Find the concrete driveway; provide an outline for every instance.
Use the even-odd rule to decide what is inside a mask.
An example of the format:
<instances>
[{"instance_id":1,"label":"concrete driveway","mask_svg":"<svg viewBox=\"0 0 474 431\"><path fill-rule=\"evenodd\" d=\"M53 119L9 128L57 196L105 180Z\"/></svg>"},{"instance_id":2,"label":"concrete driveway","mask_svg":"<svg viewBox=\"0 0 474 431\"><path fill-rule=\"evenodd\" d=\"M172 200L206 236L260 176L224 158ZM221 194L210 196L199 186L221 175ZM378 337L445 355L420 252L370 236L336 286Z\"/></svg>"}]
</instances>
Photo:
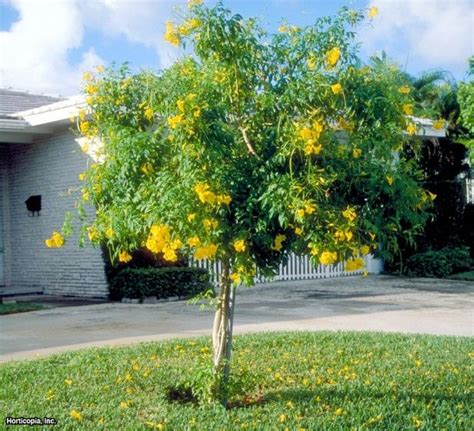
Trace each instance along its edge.
<instances>
[{"instance_id":1,"label":"concrete driveway","mask_svg":"<svg viewBox=\"0 0 474 431\"><path fill-rule=\"evenodd\" d=\"M385 276L370 276L366 278L353 277L274 283L239 289L237 296L235 323L235 333L281 330L363 330L467 336L474 336L474 283L450 280L401 278ZM210 334L213 310L202 310L197 306L180 301L156 304L137 304L105 303L49 309L12 315L0 316L0 362L16 359L31 358L56 352L92 346L119 345L136 342Z\"/></svg>"}]
</instances>

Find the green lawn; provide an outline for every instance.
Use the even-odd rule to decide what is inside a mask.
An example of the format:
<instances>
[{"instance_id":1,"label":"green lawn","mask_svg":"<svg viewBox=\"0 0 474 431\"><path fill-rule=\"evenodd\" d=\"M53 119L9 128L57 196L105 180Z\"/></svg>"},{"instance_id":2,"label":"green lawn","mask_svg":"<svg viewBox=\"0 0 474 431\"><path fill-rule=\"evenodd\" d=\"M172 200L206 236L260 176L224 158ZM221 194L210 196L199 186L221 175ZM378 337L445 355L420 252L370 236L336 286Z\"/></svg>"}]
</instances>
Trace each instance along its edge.
<instances>
[{"instance_id":1,"label":"green lawn","mask_svg":"<svg viewBox=\"0 0 474 431\"><path fill-rule=\"evenodd\" d=\"M233 387L228 411L216 404L181 403L169 400L170 388L180 387L190 381L201 382L207 375L205 364L210 361L209 338L142 344L126 348L84 350L32 361L2 364L0 370L0 411L14 417L55 417L61 430L130 430L153 429L182 430L366 430L471 430L474 423L472 398L474 343L472 338L341 332L299 333L272 333L237 337L234 344L233 369Z\"/></svg>"},{"instance_id":2,"label":"green lawn","mask_svg":"<svg viewBox=\"0 0 474 431\"><path fill-rule=\"evenodd\" d=\"M26 303L5 303L7 304L0 303L0 315L19 313L23 312L39 310L45 308L42 304Z\"/></svg>"}]
</instances>

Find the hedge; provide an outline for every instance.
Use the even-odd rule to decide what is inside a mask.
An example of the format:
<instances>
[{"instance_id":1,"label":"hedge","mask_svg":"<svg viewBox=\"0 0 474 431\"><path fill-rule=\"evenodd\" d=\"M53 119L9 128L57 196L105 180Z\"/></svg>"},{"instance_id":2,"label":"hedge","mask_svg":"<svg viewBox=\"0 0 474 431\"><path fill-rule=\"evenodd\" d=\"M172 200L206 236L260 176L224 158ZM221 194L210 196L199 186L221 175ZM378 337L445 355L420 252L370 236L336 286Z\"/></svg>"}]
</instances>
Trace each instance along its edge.
<instances>
[{"instance_id":1,"label":"hedge","mask_svg":"<svg viewBox=\"0 0 474 431\"><path fill-rule=\"evenodd\" d=\"M408 259L406 267L408 275L422 277L434 277L443 278L456 273L468 270L471 263L469 249L468 247L457 247L455 248L447 247L437 251L433 250L415 254Z\"/></svg>"},{"instance_id":2,"label":"hedge","mask_svg":"<svg viewBox=\"0 0 474 431\"><path fill-rule=\"evenodd\" d=\"M109 285L109 295L111 299L131 298L140 299L150 296L155 296L159 299L171 297L191 297L208 290L212 288L207 270L199 268L181 267L168 267L166 268L127 268L120 271L111 278Z\"/></svg>"}]
</instances>

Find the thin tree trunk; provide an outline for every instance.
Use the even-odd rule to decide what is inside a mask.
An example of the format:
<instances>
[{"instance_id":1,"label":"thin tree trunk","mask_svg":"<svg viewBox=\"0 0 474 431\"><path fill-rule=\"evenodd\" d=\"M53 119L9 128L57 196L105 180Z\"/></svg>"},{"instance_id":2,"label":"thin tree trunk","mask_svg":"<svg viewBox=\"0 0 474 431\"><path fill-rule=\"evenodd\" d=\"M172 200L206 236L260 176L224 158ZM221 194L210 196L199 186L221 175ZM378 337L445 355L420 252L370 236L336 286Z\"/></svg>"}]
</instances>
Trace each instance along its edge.
<instances>
[{"instance_id":1,"label":"thin tree trunk","mask_svg":"<svg viewBox=\"0 0 474 431\"><path fill-rule=\"evenodd\" d=\"M216 378L215 385L215 396L226 404L225 389L229 372L229 364L231 351L232 333L231 321L232 317L231 302L232 296L232 289L230 276L230 263L228 259L223 261L223 269L221 277L218 304L214 319L212 339L213 343L213 355L214 369Z\"/></svg>"}]
</instances>

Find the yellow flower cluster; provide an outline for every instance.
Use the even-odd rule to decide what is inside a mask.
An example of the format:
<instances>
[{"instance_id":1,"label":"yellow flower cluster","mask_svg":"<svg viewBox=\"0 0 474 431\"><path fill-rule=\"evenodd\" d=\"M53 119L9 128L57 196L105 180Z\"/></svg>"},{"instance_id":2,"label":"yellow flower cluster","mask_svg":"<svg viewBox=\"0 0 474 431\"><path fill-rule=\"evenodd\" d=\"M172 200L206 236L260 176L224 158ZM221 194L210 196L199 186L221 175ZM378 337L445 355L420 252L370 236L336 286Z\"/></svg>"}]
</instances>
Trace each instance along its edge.
<instances>
[{"instance_id":1,"label":"yellow flower cluster","mask_svg":"<svg viewBox=\"0 0 474 431\"><path fill-rule=\"evenodd\" d=\"M404 104L402 107L403 113L406 115L413 115L413 104Z\"/></svg>"},{"instance_id":2,"label":"yellow flower cluster","mask_svg":"<svg viewBox=\"0 0 474 431\"><path fill-rule=\"evenodd\" d=\"M346 241L351 241L353 237L353 232L349 230L344 231L342 230L337 230L334 235L336 241L342 242L348 240Z\"/></svg>"},{"instance_id":3,"label":"yellow flower cluster","mask_svg":"<svg viewBox=\"0 0 474 431\"><path fill-rule=\"evenodd\" d=\"M340 50L338 47L334 47L326 53L325 57L326 63L328 67L332 68L336 66L340 58Z\"/></svg>"},{"instance_id":4,"label":"yellow flower cluster","mask_svg":"<svg viewBox=\"0 0 474 431\"><path fill-rule=\"evenodd\" d=\"M215 255L217 251L218 247L218 246L214 244L210 244L206 246L197 247L194 254L194 258L198 260L205 259L212 259Z\"/></svg>"},{"instance_id":5,"label":"yellow flower cluster","mask_svg":"<svg viewBox=\"0 0 474 431\"><path fill-rule=\"evenodd\" d=\"M63 246L65 241L63 236L58 232L56 231L55 230L50 238L45 240L45 243L48 248L59 248Z\"/></svg>"},{"instance_id":6,"label":"yellow flower cluster","mask_svg":"<svg viewBox=\"0 0 474 431\"><path fill-rule=\"evenodd\" d=\"M152 120L154 116L154 112L152 108L150 106L146 105L144 108L144 115L147 120L150 121Z\"/></svg>"},{"instance_id":7,"label":"yellow flower cluster","mask_svg":"<svg viewBox=\"0 0 474 431\"><path fill-rule=\"evenodd\" d=\"M199 237L195 236L193 237L188 239L187 244L191 247L199 247L201 245L201 241L200 241Z\"/></svg>"},{"instance_id":8,"label":"yellow flower cluster","mask_svg":"<svg viewBox=\"0 0 474 431\"><path fill-rule=\"evenodd\" d=\"M365 245L360 248L360 253L364 256L368 254L369 254L370 250L369 246Z\"/></svg>"},{"instance_id":9,"label":"yellow flower cluster","mask_svg":"<svg viewBox=\"0 0 474 431\"><path fill-rule=\"evenodd\" d=\"M320 255L319 259L320 263L324 265L328 265L336 263L338 259L337 253L335 252L325 251Z\"/></svg>"},{"instance_id":10,"label":"yellow flower cluster","mask_svg":"<svg viewBox=\"0 0 474 431\"><path fill-rule=\"evenodd\" d=\"M132 257L127 251L123 250L119 252L119 261L123 263L125 263L129 262L132 258Z\"/></svg>"},{"instance_id":11,"label":"yellow flower cluster","mask_svg":"<svg viewBox=\"0 0 474 431\"><path fill-rule=\"evenodd\" d=\"M166 31L164 37L165 40L171 44L177 47L179 46L181 40L179 32L179 30L175 25L174 23L168 20L167 22L166 20Z\"/></svg>"},{"instance_id":12,"label":"yellow flower cluster","mask_svg":"<svg viewBox=\"0 0 474 431\"><path fill-rule=\"evenodd\" d=\"M351 207L347 207L342 213L342 214L348 221L352 222L356 219L357 215L356 211L355 209Z\"/></svg>"},{"instance_id":13,"label":"yellow flower cluster","mask_svg":"<svg viewBox=\"0 0 474 431\"><path fill-rule=\"evenodd\" d=\"M95 226L91 226L87 228L88 236L88 237L91 242L93 242L97 241L100 237L100 236L99 232Z\"/></svg>"},{"instance_id":14,"label":"yellow flower cluster","mask_svg":"<svg viewBox=\"0 0 474 431\"><path fill-rule=\"evenodd\" d=\"M342 87L340 83L336 83L336 84L331 85L331 89L333 93L337 95L338 94L342 92Z\"/></svg>"},{"instance_id":15,"label":"yellow flower cluster","mask_svg":"<svg viewBox=\"0 0 474 431\"><path fill-rule=\"evenodd\" d=\"M140 168L140 171L144 173L144 174L148 176L152 173L153 173L154 169L153 165L149 162L145 162Z\"/></svg>"},{"instance_id":16,"label":"yellow flower cluster","mask_svg":"<svg viewBox=\"0 0 474 431\"><path fill-rule=\"evenodd\" d=\"M190 33L201 25L201 22L197 19L195 18L191 18L187 20L179 27L178 28L178 33L183 36L188 36Z\"/></svg>"},{"instance_id":17,"label":"yellow flower cluster","mask_svg":"<svg viewBox=\"0 0 474 431\"><path fill-rule=\"evenodd\" d=\"M178 126L184 122L184 118L183 114L178 114L174 116L168 118L167 123L168 121L168 126L172 129L176 129Z\"/></svg>"},{"instance_id":18,"label":"yellow flower cluster","mask_svg":"<svg viewBox=\"0 0 474 431\"><path fill-rule=\"evenodd\" d=\"M403 94L409 94L411 90L409 86L405 85L399 88L399 92Z\"/></svg>"},{"instance_id":19,"label":"yellow flower cluster","mask_svg":"<svg viewBox=\"0 0 474 431\"><path fill-rule=\"evenodd\" d=\"M246 249L246 245L244 240L235 240L233 244L234 249L238 252L244 252Z\"/></svg>"},{"instance_id":20,"label":"yellow flower cluster","mask_svg":"<svg viewBox=\"0 0 474 431\"><path fill-rule=\"evenodd\" d=\"M212 204L215 203L228 205L232 200L230 196L226 194L221 194L217 195L210 190L210 186L206 183L197 183L193 190L197 193L199 200L203 203L208 203Z\"/></svg>"},{"instance_id":21,"label":"yellow flower cluster","mask_svg":"<svg viewBox=\"0 0 474 431\"><path fill-rule=\"evenodd\" d=\"M359 257L360 258L349 259L346 263L346 270L349 271L355 271L364 268L364 261L363 259Z\"/></svg>"},{"instance_id":22,"label":"yellow flower cluster","mask_svg":"<svg viewBox=\"0 0 474 431\"><path fill-rule=\"evenodd\" d=\"M206 230L216 229L218 226L218 221L214 219L204 219L203 221L203 225Z\"/></svg>"},{"instance_id":23,"label":"yellow flower cluster","mask_svg":"<svg viewBox=\"0 0 474 431\"><path fill-rule=\"evenodd\" d=\"M75 420L77 421L81 421L82 419L82 414L79 412L75 410L72 410L70 413L70 417Z\"/></svg>"},{"instance_id":24,"label":"yellow flower cluster","mask_svg":"<svg viewBox=\"0 0 474 431\"><path fill-rule=\"evenodd\" d=\"M413 135L416 134L417 130L417 128L415 124L411 123L407 126L407 128L406 130L409 135Z\"/></svg>"},{"instance_id":25,"label":"yellow flower cluster","mask_svg":"<svg viewBox=\"0 0 474 431\"><path fill-rule=\"evenodd\" d=\"M354 148L356 149L353 149L352 154L354 158L359 158L362 154L362 150L358 148Z\"/></svg>"},{"instance_id":26,"label":"yellow flower cluster","mask_svg":"<svg viewBox=\"0 0 474 431\"><path fill-rule=\"evenodd\" d=\"M163 253L164 259L171 262L175 262L178 257L176 251L182 247L182 242L178 239L171 240L170 228L163 224L160 225L153 225L150 230L150 233L147 239L146 244L147 248L154 253Z\"/></svg>"},{"instance_id":27,"label":"yellow flower cluster","mask_svg":"<svg viewBox=\"0 0 474 431\"><path fill-rule=\"evenodd\" d=\"M445 121L443 119L439 119L433 122L433 128L436 130L441 130L445 125Z\"/></svg>"},{"instance_id":28,"label":"yellow flower cluster","mask_svg":"<svg viewBox=\"0 0 474 431\"><path fill-rule=\"evenodd\" d=\"M322 146L317 144L318 141L323 130L323 125L321 121L317 120L316 119L310 127L306 126L299 128L297 132L299 138L304 142L305 148L304 146L305 154L308 155L314 154L317 155L321 150Z\"/></svg>"},{"instance_id":29,"label":"yellow flower cluster","mask_svg":"<svg viewBox=\"0 0 474 431\"><path fill-rule=\"evenodd\" d=\"M279 251L281 250L283 246L282 245L285 240L286 240L286 236L283 234L278 234L276 237L272 246L272 250Z\"/></svg>"}]
</instances>

